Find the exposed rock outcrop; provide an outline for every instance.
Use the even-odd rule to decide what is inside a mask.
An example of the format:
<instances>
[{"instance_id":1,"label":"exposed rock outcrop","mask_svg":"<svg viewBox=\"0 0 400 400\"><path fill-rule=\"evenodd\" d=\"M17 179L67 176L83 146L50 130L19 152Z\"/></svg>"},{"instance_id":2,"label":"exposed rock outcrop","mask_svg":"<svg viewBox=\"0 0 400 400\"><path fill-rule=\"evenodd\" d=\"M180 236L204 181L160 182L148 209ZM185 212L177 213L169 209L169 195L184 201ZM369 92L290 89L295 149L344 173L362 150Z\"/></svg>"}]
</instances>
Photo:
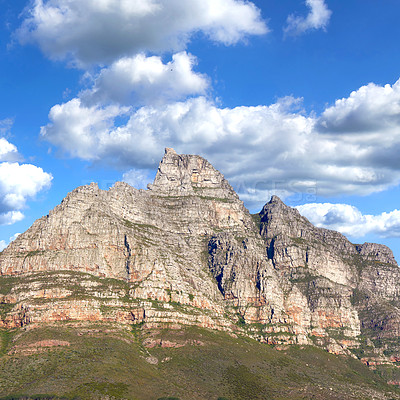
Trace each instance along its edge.
<instances>
[{"instance_id":1,"label":"exposed rock outcrop","mask_svg":"<svg viewBox=\"0 0 400 400\"><path fill-rule=\"evenodd\" d=\"M361 245L356 245L356 250L365 258L369 259L373 261L377 261L393 265L396 265L396 261L391 250L387 246L379 244L371 243L365 243Z\"/></svg>"}]
</instances>

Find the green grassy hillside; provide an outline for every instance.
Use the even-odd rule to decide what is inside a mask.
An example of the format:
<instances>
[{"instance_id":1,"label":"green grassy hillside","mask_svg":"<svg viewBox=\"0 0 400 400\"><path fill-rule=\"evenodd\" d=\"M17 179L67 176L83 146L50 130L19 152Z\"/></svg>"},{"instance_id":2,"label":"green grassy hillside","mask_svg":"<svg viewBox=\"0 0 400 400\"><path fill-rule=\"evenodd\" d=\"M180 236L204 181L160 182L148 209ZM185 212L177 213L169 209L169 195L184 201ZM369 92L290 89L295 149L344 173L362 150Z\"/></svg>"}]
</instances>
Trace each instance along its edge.
<instances>
[{"instance_id":1,"label":"green grassy hillside","mask_svg":"<svg viewBox=\"0 0 400 400\"><path fill-rule=\"evenodd\" d=\"M122 399L147 400L170 399L191 400L294 399L400 399L400 390L388 385L378 373L370 370L358 360L341 356L335 356L311 346L301 347L294 346L281 350L257 342L253 340L198 328L187 328L180 330L144 330L140 326L131 332L112 325L74 325L60 324L32 329L0 332L0 399Z\"/></svg>"}]
</instances>

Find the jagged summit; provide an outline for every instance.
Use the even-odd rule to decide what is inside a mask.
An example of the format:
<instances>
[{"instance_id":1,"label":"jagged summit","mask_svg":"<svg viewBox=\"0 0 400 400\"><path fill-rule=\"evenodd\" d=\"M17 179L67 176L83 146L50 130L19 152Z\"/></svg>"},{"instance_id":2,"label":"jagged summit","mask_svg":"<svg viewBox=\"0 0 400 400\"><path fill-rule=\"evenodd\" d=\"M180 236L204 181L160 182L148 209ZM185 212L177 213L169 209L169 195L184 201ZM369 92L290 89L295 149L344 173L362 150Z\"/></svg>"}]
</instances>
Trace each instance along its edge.
<instances>
[{"instance_id":1,"label":"jagged summit","mask_svg":"<svg viewBox=\"0 0 400 400\"><path fill-rule=\"evenodd\" d=\"M272 203L278 204L282 204L284 205L283 201L276 195L272 195L270 201L266 204L274 204Z\"/></svg>"},{"instance_id":2,"label":"jagged summit","mask_svg":"<svg viewBox=\"0 0 400 400\"><path fill-rule=\"evenodd\" d=\"M153 184L147 186L151 190L163 192L169 194L190 195L195 192L204 196L220 198L237 197L234 191L222 174L218 171L205 159L197 155L178 155L174 149L166 148L164 156L161 161Z\"/></svg>"}]
</instances>

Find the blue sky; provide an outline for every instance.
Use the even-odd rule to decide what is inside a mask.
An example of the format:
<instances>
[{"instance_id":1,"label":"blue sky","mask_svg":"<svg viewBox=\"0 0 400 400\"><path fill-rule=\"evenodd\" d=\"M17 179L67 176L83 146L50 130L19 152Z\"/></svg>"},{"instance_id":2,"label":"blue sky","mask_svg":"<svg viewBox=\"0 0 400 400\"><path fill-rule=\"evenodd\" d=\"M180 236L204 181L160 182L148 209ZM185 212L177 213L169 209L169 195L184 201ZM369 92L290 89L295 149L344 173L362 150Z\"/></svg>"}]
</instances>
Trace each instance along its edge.
<instances>
[{"instance_id":1,"label":"blue sky","mask_svg":"<svg viewBox=\"0 0 400 400\"><path fill-rule=\"evenodd\" d=\"M136 187L145 187L152 179L165 147L174 147L178 153L200 154L208 159L227 177L252 212L256 212L276 193L316 224L341 231L354 242L373 241L389 245L400 261L400 157L400 54L398 46L400 6L398 0L346 0L264 0L254 1L222 0L35 0L0 1L0 248L55 206L75 187L94 181L104 190L118 180L124 180Z\"/></svg>"}]
</instances>

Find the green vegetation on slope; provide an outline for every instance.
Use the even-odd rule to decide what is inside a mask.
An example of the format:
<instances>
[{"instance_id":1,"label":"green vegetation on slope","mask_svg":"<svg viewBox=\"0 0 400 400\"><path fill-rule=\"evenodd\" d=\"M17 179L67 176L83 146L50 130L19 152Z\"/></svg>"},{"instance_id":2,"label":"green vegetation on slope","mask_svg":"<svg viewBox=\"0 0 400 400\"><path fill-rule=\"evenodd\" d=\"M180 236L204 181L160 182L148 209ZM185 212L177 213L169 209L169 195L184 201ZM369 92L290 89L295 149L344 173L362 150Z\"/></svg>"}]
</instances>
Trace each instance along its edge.
<instances>
[{"instance_id":1,"label":"green vegetation on slope","mask_svg":"<svg viewBox=\"0 0 400 400\"><path fill-rule=\"evenodd\" d=\"M400 391L387 385L378 375L354 359L335 356L311 346L304 347L292 346L282 351L247 338L233 337L227 334L198 328L187 328L180 330L146 330L138 326L132 332L109 325L83 324L74 327L64 323L25 331L17 331L1 334L0 373L0 399L122 399L145 400L172 399L186 400L299 399L337 399L400 398ZM44 341L59 341L60 345L46 346Z\"/></svg>"}]
</instances>

